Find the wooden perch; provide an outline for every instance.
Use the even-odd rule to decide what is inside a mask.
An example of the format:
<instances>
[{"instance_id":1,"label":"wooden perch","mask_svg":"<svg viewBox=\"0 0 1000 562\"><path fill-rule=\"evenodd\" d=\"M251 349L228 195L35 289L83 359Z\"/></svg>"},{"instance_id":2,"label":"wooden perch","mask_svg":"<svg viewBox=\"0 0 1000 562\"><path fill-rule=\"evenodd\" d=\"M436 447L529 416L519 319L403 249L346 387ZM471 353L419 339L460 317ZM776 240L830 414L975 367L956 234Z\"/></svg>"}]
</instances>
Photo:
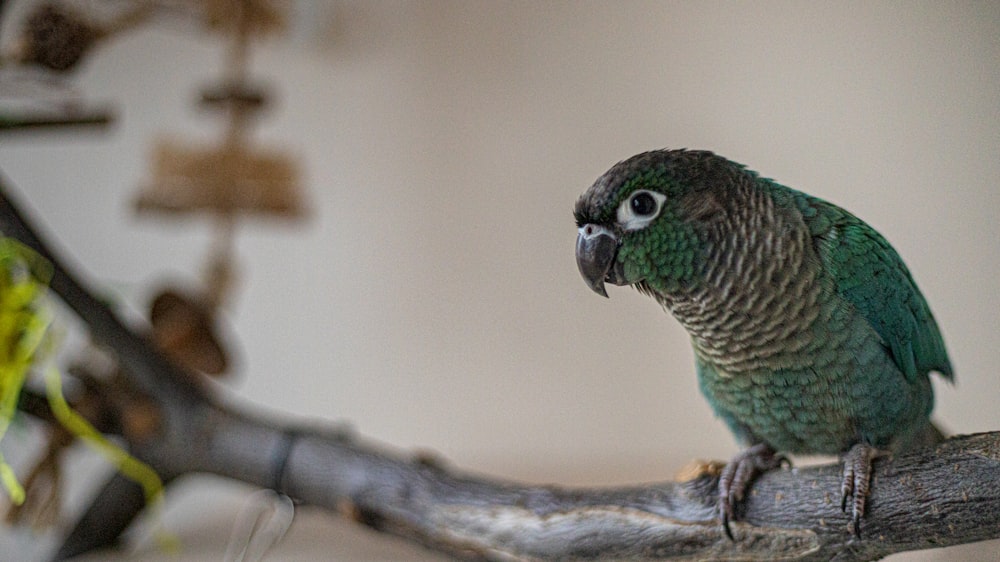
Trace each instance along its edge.
<instances>
[{"instance_id":1,"label":"wooden perch","mask_svg":"<svg viewBox=\"0 0 1000 562\"><path fill-rule=\"evenodd\" d=\"M378 530L402 536L458 557L477 559L697 559L872 560L900 551L946 546L1000 537L1000 432L957 437L936 446L876 461L871 499L860 539L852 534L838 497L840 465L771 471L756 481L733 530L737 540L726 539L714 517L715 476L706 472L688 481L604 489L528 486L464 474L436 462L380 451L344 431L291 425L248 413L224 404L162 357L147 341L126 327L71 276L11 203L8 189L0 182L0 231L34 248L55 265L51 289L89 325L95 339L113 349L130 378L154 400L163 421L155 435L128 442L133 453L159 471L167 482L190 473L212 473L282 492L303 503L334 510ZM142 505L134 501L138 489L116 476L105 488L56 556L62 558L113 542Z\"/></svg>"}]
</instances>

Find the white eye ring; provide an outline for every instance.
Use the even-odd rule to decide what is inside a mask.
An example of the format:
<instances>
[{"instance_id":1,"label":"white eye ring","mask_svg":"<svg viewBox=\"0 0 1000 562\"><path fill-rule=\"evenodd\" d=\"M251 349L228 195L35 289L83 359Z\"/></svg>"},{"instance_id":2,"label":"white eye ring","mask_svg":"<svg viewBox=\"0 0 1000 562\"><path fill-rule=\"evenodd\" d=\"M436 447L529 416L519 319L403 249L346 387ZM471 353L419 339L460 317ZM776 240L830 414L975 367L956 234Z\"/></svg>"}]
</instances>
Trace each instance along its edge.
<instances>
[{"instance_id":1,"label":"white eye ring","mask_svg":"<svg viewBox=\"0 0 1000 562\"><path fill-rule=\"evenodd\" d=\"M626 231L632 231L642 229L656 219L661 211L666 198L664 194L644 189L640 189L633 192L621 203L617 211L617 223Z\"/></svg>"}]
</instances>

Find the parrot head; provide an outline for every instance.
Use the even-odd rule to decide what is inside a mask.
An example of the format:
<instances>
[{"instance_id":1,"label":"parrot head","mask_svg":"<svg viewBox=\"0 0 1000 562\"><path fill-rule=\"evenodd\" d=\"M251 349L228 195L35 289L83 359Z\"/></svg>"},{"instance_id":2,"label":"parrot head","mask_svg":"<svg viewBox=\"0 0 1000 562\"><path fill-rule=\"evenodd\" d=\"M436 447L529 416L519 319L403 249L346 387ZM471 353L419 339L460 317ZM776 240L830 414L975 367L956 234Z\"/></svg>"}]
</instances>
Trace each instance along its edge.
<instances>
[{"instance_id":1,"label":"parrot head","mask_svg":"<svg viewBox=\"0 0 1000 562\"><path fill-rule=\"evenodd\" d=\"M720 223L732 198L734 185L745 184L749 173L743 167L706 151L661 150L643 153L618 163L599 178L577 201L574 214L578 228L576 258L580 272L588 286L598 294L607 297L605 284L631 285L648 294L665 296L693 286L703 268L709 243L721 234Z\"/></svg>"}]
</instances>

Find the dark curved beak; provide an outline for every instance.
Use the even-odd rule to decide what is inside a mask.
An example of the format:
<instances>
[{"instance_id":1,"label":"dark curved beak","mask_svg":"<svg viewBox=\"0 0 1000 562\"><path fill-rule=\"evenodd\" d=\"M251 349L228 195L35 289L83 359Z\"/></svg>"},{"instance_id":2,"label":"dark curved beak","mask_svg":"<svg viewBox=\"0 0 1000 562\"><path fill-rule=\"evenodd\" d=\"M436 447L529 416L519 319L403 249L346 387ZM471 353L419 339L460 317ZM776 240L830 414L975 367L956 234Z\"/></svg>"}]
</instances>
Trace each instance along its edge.
<instances>
[{"instance_id":1,"label":"dark curved beak","mask_svg":"<svg viewBox=\"0 0 1000 562\"><path fill-rule=\"evenodd\" d=\"M592 224L588 224L579 228L576 246L576 259L579 270L587 285L595 292L603 296L608 297L604 284L606 280L616 282L608 276L614 265L619 245L619 240L615 234L605 227Z\"/></svg>"}]
</instances>

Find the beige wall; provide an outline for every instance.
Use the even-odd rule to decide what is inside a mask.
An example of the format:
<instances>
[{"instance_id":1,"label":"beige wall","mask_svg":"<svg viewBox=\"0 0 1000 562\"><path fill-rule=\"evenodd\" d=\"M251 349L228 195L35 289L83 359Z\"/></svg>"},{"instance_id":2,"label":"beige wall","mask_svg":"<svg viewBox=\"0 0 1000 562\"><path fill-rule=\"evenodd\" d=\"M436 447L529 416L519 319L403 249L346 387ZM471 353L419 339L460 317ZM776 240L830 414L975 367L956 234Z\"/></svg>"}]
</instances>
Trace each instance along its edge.
<instances>
[{"instance_id":1,"label":"beige wall","mask_svg":"<svg viewBox=\"0 0 1000 562\"><path fill-rule=\"evenodd\" d=\"M282 96L276 110L263 120L258 139L298 152L312 203L312 219L302 227L257 222L242 228L237 250L245 278L229 321L242 350L236 395L269 408L329 420L350 420L361 433L402 448L432 448L463 468L532 481L604 484L666 479L693 457L728 458L737 448L698 393L685 334L658 306L631 290L612 287L609 301L594 296L579 278L573 258L573 203L597 176L619 159L653 147L711 148L775 179L848 207L887 235L907 261L941 324L957 370L957 388L939 385L937 417L955 433L999 429L1000 314L1000 191L1000 4L989 3L407 2L300 3L295 39L267 43L255 51L254 74L271 81ZM209 230L198 220L177 225L131 217L128 203L146 173L151 138L164 132L190 139L212 139L220 123L191 107L198 90L216 77L223 57L218 44L174 22L117 39L80 70L79 86L91 99L115 101L123 118L109 134L27 135L0 139L0 166L69 254L85 266L93 279L140 307L162 277L193 281L206 251ZM174 498L172 510L196 509L196 499ZM924 559L982 558L969 550Z\"/></svg>"}]
</instances>

